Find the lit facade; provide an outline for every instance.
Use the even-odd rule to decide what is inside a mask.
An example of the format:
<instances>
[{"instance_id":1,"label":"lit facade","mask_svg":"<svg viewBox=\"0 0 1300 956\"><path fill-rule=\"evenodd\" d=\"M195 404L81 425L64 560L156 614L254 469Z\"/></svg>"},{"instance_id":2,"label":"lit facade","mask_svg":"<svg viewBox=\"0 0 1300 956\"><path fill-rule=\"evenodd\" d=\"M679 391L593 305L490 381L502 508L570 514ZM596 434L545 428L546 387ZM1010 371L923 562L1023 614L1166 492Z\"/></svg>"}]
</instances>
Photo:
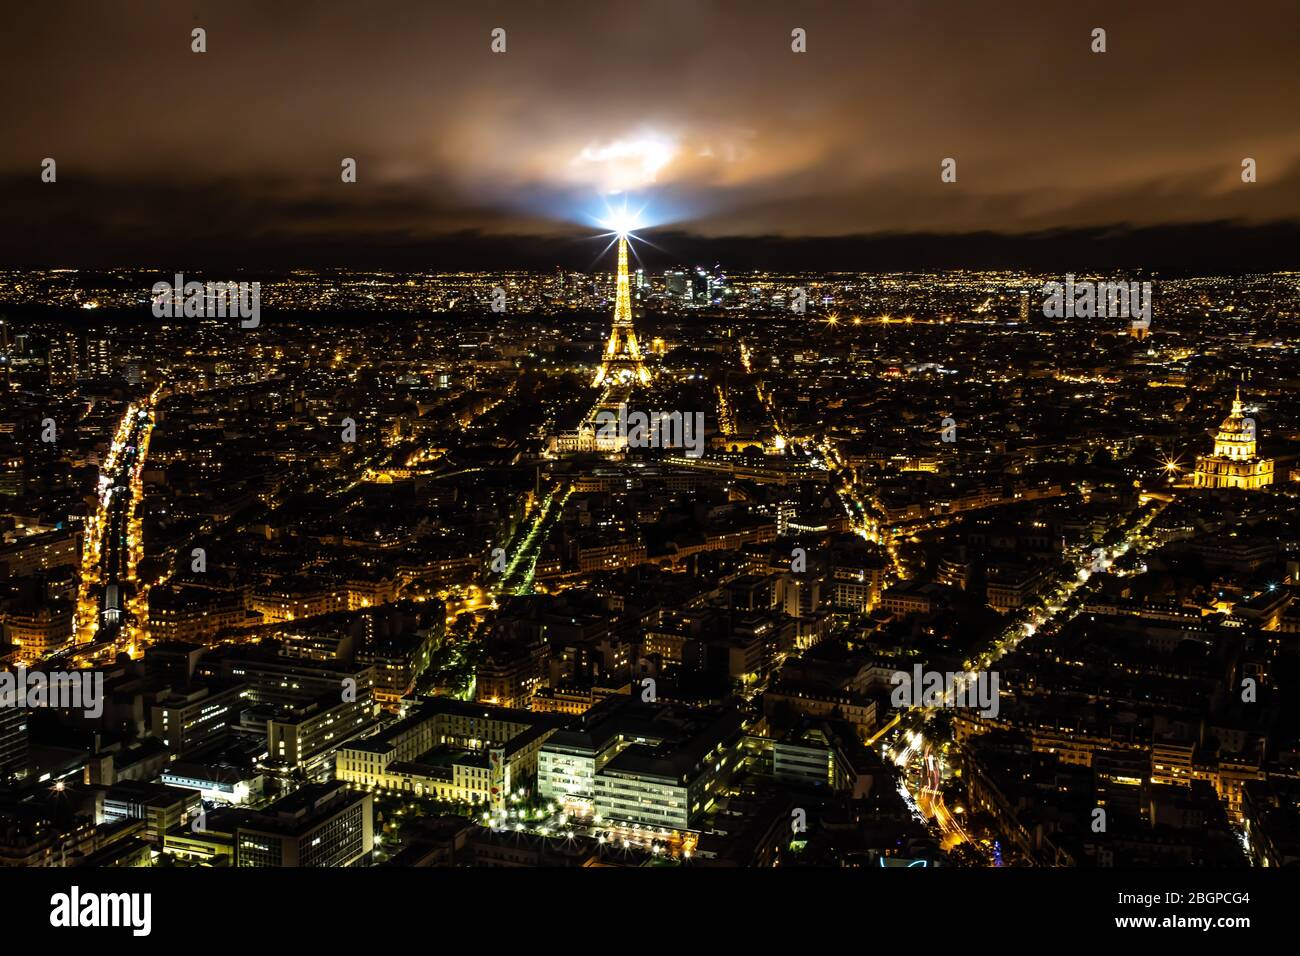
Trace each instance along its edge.
<instances>
[{"instance_id":1,"label":"lit facade","mask_svg":"<svg viewBox=\"0 0 1300 956\"><path fill-rule=\"evenodd\" d=\"M1229 415L1222 423L1216 438L1213 454L1198 456L1194 479L1195 488L1236 488L1248 490L1260 489L1273 483L1274 463L1272 459L1260 457L1257 453L1255 421L1243 415L1239 388Z\"/></svg>"}]
</instances>

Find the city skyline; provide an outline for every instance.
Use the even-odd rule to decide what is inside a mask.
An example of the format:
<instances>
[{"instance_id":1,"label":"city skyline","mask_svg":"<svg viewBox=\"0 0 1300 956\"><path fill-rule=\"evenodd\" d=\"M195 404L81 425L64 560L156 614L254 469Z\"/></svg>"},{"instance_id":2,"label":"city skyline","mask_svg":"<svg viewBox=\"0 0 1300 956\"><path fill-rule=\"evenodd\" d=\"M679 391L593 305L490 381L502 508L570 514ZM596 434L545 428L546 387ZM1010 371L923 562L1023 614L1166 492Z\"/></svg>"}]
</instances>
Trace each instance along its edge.
<instances>
[{"instance_id":1,"label":"city skyline","mask_svg":"<svg viewBox=\"0 0 1300 956\"><path fill-rule=\"evenodd\" d=\"M186 939L220 899L237 944L441 941L443 925L489 939L572 932L618 906L637 937L805 925L811 910L891 940L949 922L990 941L1163 928L1230 934L1284 922L1288 875L1300 868L1300 129L1292 122L1300 17L1280 0L1139 10L1118 1L868 4L714 0L274 5L199 0L195 7L73 1L56 10L23 7L0 42L15 81L0 90L0 187L12 226L0 239L0 876L17 925ZM734 919L693 890L713 873L799 905ZM608 869L645 869L661 896L632 891Z\"/></svg>"}]
</instances>

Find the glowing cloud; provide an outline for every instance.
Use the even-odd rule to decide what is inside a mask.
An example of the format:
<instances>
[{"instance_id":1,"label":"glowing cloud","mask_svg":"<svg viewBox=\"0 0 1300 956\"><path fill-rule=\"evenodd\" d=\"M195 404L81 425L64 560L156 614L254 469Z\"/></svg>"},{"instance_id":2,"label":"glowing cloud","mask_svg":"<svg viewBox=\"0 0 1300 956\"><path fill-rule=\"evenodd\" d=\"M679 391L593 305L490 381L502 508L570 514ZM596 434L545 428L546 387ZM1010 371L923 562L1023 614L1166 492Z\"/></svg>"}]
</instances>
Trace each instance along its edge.
<instances>
[{"instance_id":1,"label":"glowing cloud","mask_svg":"<svg viewBox=\"0 0 1300 956\"><path fill-rule=\"evenodd\" d=\"M572 159L571 164L580 175L589 176L593 184L602 192L615 194L644 187L656 181L657 175L678 155L678 147L676 143L656 134L643 134L632 137L617 139L606 143L587 145Z\"/></svg>"}]
</instances>

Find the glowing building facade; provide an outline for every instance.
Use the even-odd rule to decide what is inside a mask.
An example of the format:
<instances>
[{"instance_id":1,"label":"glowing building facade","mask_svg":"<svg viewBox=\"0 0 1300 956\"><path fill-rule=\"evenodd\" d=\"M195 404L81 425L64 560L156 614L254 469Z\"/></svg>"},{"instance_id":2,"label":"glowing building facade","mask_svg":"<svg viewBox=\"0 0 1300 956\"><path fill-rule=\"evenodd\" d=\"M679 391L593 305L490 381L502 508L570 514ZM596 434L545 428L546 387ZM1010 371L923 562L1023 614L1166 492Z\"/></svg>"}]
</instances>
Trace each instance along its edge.
<instances>
[{"instance_id":1,"label":"glowing building facade","mask_svg":"<svg viewBox=\"0 0 1300 956\"><path fill-rule=\"evenodd\" d=\"M1256 429L1254 419L1243 416L1239 387L1229 416L1223 421L1216 437L1213 454L1198 456L1194 480L1195 488L1236 488L1251 490L1262 488L1273 483L1274 461L1257 455Z\"/></svg>"}]
</instances>

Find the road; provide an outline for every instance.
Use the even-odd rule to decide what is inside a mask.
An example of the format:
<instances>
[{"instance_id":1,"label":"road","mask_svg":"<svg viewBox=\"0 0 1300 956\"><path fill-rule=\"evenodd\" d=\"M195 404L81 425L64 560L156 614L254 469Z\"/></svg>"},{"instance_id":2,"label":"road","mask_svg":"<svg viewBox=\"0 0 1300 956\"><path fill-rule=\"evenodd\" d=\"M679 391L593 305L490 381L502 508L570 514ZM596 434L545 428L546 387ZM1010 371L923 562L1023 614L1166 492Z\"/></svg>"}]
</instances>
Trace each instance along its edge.
<instances>
[{"instance_id":1,"label":"road","mask_svg":"<svg viewBox=\"0 0 1300 956\"><path fill-rule=\"evenodd\" d=\"M120 631L132 644L141 631L132 616L144 613L143 597L135 591L135 572L142 546L137 510L142 493L141 476L153 423L155 393L148 398L128 406L121 420L101 469L97 485L97 509L88 519L85 534L75 633L76 643L117 639Z\"/></svg>"},{"instance_id":2,"label":"road","mask_svg":"<svg viewBox=\"0 0 1300 956\"><path fill-rule=\"evenodd\" d=\"M950 769L944 762L942 743L926 738L926 719L935 707L912 707L896 715L896 723L877 739L884 756L899 768L908 801L936 828L936 836L942 841L951 841L955 832L978 848L965 833L955 829L958 825L942 803L941 791ZM1010 626L984 650L963 663L968 672L983 671L1026 641L1043 632L1055 633L1079 613L1083 603L1082 597L1093 577L1092 568L1095 559L1090 555L1071 566L1073 573L1058 580L1044 606L1031 613L1028 620ZM1102 552L1099 566L1105 571L1120 557L1132 550L1142 553L1161 543L1159 539L1149 537L1144 533L1168 502L1160 500L1155 507L1141 514L1117 545ZM959 674L957 680L946 696L944 707L951 707L959 690L970 681ZM930 754L936 755L933 767L928 764Z\"/></svg>"}]
</instances>

